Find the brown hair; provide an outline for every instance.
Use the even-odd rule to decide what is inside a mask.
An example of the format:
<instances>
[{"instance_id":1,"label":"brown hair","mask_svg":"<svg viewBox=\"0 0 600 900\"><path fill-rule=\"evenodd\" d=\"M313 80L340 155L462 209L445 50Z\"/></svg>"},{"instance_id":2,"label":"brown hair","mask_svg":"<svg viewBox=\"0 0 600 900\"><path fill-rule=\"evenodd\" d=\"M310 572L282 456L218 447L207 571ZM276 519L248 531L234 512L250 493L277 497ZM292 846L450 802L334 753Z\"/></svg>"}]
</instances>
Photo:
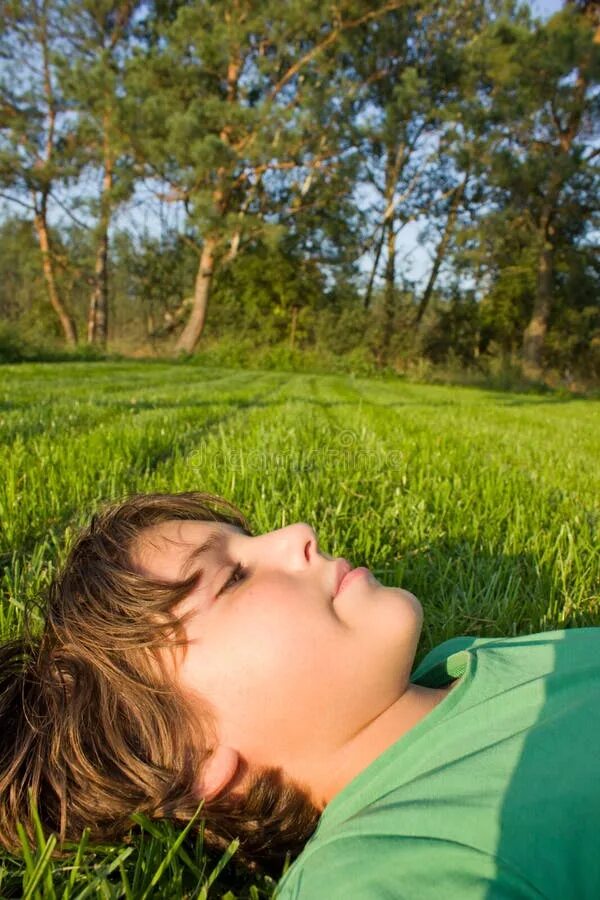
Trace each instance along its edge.
<instances>
[{"instance_id":1,"label":"brown hair","mask_svg":"<svg viewBox=\"0 0 600 900\"><path fill-rule=\"evenodd\" d=\"M200 800L193 787L211 750L214 722L207 706L202 722L169 676L157 648L181 646L182 621L171 611L193 586L196 575L170 584L136 572L130 553L143 528L173 519L210 520L233 524L251 534L249 523L232 503L208 493L188 492L176 494L137 494L101 509L76 539L61 570L49 586L42 637L33 639L25 617L25 635L0 646L0 844L11 853L22 853L16 825L20 820L32 844L36 833L29 817L28 789L32 790L43 826L57 833L59 840L77 843L85 826L91 827L90 841L113 842L130 839L132 811L187 824L197 810ZM307 791L276 768L254 770L244 797L224 792L205 802L193 827L204 827L204 846L222 853L234 837L241 841L233 858L252 871L260 868L278 878L287 853L295 858L317 826L320 813ZM59 844L54 855L63 855Z\"/></svg>"}]
</instances>

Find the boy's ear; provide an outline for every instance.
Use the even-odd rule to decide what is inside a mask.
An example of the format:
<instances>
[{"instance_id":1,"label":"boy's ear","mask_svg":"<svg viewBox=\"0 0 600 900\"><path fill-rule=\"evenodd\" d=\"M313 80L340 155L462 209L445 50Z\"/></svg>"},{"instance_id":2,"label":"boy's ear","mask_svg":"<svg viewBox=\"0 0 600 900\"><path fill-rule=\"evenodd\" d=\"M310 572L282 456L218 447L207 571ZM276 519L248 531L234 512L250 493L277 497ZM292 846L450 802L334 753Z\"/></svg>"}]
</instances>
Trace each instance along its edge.
<instances>
[{"instance_id":1,"label":"boy's ear","mask_svg":"<svg viewBox=\"0 0 600 900\"><path fill-rule=\"evenodd\" d=\"M199 797L208 801L218 794L231 782L235 775L239 764L239 754L235 749L218 744L204 765L203 771L197 785Z\"/></svg>"}]
</instances>

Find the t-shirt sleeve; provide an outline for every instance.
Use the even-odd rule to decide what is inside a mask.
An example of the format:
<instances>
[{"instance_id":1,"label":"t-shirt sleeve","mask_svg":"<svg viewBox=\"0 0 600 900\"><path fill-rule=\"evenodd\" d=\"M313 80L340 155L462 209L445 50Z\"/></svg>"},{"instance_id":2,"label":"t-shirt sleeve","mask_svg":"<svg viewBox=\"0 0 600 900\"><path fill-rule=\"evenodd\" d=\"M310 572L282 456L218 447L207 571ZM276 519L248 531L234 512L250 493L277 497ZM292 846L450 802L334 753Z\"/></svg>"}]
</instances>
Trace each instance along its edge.
<instances>
[{"instance_id":1,"label":"t-shirt sleeve","mask_svg":"<svg viewBox=\"0 0 600 900\"><path fill-rule=\"evenodd\" d=\"M412 682L422 677L424 672L431 670L440 662L445 660L454 653L484 644L488 639L480 639L469 636L456 636L433 648L421 661L415 668L410 677ZM434 676L433 681L437 681Z\"/></svg>"},{"instance_id":2,"label":"t-shirt sleeve","mask_svg":"<svg viewBox=\"0 0 600 900\"><path fill-rule=\"evenodd\" d=\"M501 865L492 857L468 845L426 837L406 837L379 835L358 835L333 840L315 850L300 865L290 867L277 889L273 900L403 900L437 900L441 897L478 900L538 900L544 896L519 873Z\"/></svg>"}]
</instances>

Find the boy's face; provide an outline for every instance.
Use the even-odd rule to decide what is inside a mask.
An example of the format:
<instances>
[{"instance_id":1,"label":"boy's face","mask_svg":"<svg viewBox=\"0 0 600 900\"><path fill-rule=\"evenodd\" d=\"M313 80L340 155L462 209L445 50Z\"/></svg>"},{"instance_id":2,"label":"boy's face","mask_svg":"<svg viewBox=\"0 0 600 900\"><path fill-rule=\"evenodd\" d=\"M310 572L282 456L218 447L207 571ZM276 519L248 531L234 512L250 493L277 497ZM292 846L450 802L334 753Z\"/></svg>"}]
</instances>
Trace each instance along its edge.
<instances>
[{"instance_id":1,"label":"boy's face","mask_svg":"<svg viewBox=\"0 0 600 900\"><path fill-rule=\"evenodd\" d=\"M222 523L172 520L144 530L134 557L142 573L174 581L202 568L203 577L176 609L178 614L194 610L185 627L188 644L178 657L177 681L184 690L196 692L211 703L216 716L220 743L235 748L252 766L283 766L287 773L306 776L311 767L348 743L359 731L396 701L407 688L422 624L422 607L409 591L382 586L371 573L356 576L334 597L341 577L348 567L319 550L316 534L307 524L299 523L263 535L249 536L234 526ZM207 550L185 570L186 557L216 531L223 543ZM227 589L226 584L239 562L248 572Z\"/></svg>"}]
</instances>

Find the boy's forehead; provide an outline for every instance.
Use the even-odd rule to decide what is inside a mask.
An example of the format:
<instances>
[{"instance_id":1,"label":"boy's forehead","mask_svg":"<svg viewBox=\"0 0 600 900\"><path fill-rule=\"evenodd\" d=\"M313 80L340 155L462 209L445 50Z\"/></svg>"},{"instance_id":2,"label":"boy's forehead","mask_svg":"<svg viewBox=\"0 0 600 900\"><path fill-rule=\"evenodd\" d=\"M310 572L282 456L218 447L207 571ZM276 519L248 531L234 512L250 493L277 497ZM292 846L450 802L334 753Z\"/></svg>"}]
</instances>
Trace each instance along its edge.
<instances>
[{"instance_id":1,"label":"boy's forehead","mask_svg":"<svg viewBox=\"0 0 600 900\"><path fill-rule=\"evenodd\" d=\"M214 543L215 538L226 538L229 533L236 534L243 533L239 527L226 523L211 521L181 520L170 520L146 527L140 534L135 544L132 554L136 567L144 574L178 579L190 553L206 544Z\"/></svg>"}]
</instances>

